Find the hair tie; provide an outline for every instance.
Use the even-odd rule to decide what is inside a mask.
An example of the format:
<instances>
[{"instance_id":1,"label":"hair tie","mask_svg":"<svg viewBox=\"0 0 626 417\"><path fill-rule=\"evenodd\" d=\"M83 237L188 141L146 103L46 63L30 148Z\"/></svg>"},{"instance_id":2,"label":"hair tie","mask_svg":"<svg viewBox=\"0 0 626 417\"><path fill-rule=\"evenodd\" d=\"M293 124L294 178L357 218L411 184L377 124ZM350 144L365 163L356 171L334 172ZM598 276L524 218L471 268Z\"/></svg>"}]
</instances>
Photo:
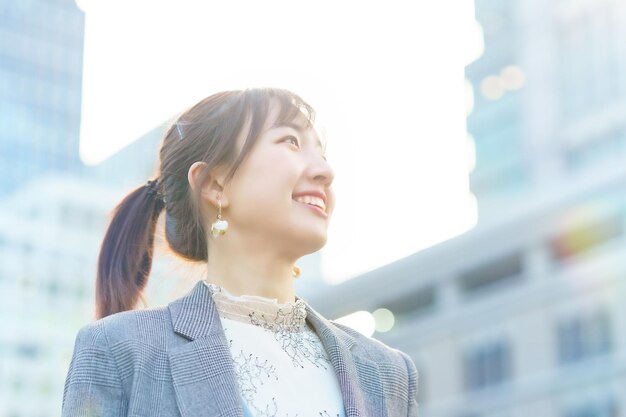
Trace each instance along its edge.
<instances>
[{"instance_id":1,"label":"hair tie","mask_svg":"<svg viewBox=\"0 0 626 417\"><path fill-rule=\"evenodd\" d=\"M157 200L159 200L165 203L165 199L162 190L162 184L160 183L158 178L157 178L153 180L148 180L146 184L144 185L149 189L148 191L148 195L151 196Z\"/></svg>"}]
</instances>

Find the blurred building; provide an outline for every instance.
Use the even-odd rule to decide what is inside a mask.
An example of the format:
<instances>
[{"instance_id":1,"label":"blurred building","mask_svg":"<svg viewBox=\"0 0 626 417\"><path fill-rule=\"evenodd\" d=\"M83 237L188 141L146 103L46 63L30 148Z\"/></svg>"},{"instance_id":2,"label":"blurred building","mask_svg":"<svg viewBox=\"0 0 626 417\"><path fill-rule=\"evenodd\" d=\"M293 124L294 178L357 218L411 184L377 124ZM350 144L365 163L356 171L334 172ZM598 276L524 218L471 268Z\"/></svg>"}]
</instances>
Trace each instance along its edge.
<instances>
[{"instance_id":1,"label":"blurred building","mask_svg":"<svg viewBox=\"0 0 626 417\"><path fill-rule=\"evenodd\" d=\"M307 299L327 316L353 320L354 326L372 327L373 336L411 354L418 366L420 417L614 417L626 414L626 288L626 101L626 2L606 0L569 0L546 2L535 0L476 0L476 17L484 33L484 54L466 68L466 76L473 98L466 125L475 149L475 166L470 175L471 188L479 203L479 225L468 233L311 296Z\"/></svg>"},{"instance_id":2,"label":"blurred building","mask_svg":"<svg viewBox=\"0 0 626 417\"><path fill-rule=\"evenodd\" d=\"M0 407L0 415L8 417L58 415L58 377L65 369L59 353L68 343L68 329L87 314L85 301L92 295L80 276L91 270L94 255L89 251L90 231L103 221L102 207L98 207L99 196L93 195L87 200L77 201L78 196L87 197L93 188L77 193L73 184L52 177L79 173L84 169L79 157L79 141L84 21L84 15L72 0L38 0L14 1L0 0L0 183L0 311Z\"/></svg>"},{"instance_id":3,"label":"blurred building","mask_svg":"<svg viewBox=\"0 0 626 417\"><path fill-rule=\"evenodd\" d=\"M165 128L165 125L159 125L145 133L145 134L127 145L100 163L89 167L84 176L111 187L117 188L121 189L135 187L143 183L152 178L158 167L159 149Z\"/></svg>"},{"instance_id":4,"label":"blurred building","mask_svg":"<svg viewBox=\"0 0 626 417\"><path fill-rule=\"evenodd\" d=\"M8 195L22 184L48 173L78 172L83 168L79 156L79 146L84 20L84 13L80 11L73 0L0 0L0 166L2 170L0 177L0 197Z\"/></svg>"},{"instance_id":5,"label":"blurred building","mask_svg":"<svg viewBox=\"0 0 626 417\"><path fill-rule=\"evenodd\" d=\"M0 326L4 331L0 333L0 417L38 417L59 415L65 379L78 329L95 318L95 291L96 268L100 245L113 209L127 193L151 177L162 130L160 126L100 164L89 168L80 177L74 173L47 175L24 183L0 204ZM157 238L153 268L146 293L147 306L161 305L189 290L201 271L168 257L161 240ZM157 233L163 234L162 216Z\"/></svg>"},{"instance_id":6,"label":"blurred building","mask_svg":"<svg viewBox=\"0 0 626 417\"><path fill-rule=\"evenodd\" d=\"M466 417L614 417L626 414L626 309L624 305L626 260L626 117L626 6L623 1L597 0L476 0L476 17L484 32L484 54L465 70L474 102L467 123L476 155L475 169L470 173L471 189L478 198L480 221L475 230L334 287L310 280L320 273L317 253L299 263L305 274L297 283L304 298L330 318L362 310L376 337L411 354L418 366L420 417ZM0 328L5 329L0 336L0 415L10 417L59 415L64 380L77 329L93 318L95 265L108 214L127 192L153 176L162 127L158 127L96 167L83 168L78 161L78 131L83 18L73 1L0 1L0 167L0 194L13 193L0 208ZM201 272L170 261L159 243L148 291L150 305L163 304L188 288Z\"/></svg>"},{"instance_id":7,"label":"blurred building","mask_svg":"<svg viewBox=\"0 0 626 417\"><path fill-rule=\"evenodd\" d=\"M59 415L63 383L77 327L93 318L93 287L97 250L113 192L67 176L50 176L24 185L0 206L0 326L3 330L0 335L0 415L8 417Z\"/></svg>"}]
</instances>

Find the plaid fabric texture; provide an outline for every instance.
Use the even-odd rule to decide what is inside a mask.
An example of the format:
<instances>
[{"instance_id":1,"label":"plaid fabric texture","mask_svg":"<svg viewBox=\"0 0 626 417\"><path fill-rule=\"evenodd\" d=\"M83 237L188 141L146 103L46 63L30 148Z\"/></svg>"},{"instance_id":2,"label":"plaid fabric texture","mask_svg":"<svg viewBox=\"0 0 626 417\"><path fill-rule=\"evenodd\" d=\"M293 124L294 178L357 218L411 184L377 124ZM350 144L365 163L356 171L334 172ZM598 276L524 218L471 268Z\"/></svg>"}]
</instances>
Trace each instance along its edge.
<instances>
[{"instance_id":1,"label":"plaid fabric texture","mask_svg":"<svg viewBox=\"0 0 626 417\"><path fill-rule=\"evenodd\" d=\"M163 307L117 313L86 325L78 331L63 394L62 417L112 416L189 417L245 417L228 346L216 309L206 285L199 281L189 294ZM378 341L364 336L348 327L327 320L307 304L307 320L318 334L328 354L340 384L346 417L417 417L417 370L409 356Z\"/></svg>"}]
</instances>

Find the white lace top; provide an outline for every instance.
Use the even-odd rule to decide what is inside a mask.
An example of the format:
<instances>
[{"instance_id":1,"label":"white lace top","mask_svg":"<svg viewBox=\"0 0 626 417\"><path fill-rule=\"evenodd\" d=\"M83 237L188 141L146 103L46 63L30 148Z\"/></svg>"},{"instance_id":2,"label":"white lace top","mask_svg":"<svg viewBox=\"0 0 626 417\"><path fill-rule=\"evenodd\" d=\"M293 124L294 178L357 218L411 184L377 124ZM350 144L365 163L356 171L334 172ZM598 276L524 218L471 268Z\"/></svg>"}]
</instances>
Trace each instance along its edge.
<instances>
[{"instance_id":1,"label":"white lace top","mask_svg":"<svg viewBox=\"0 0 626 417\"><path fill-rule=\"evenodd\" d=\"M228 340L246 417L345 417L339 383L326 353L316 333L306 322L305 302L301 300L279 304L276 299L248 295L236 296L229 293L223 288L204 280L211 293L220 316L223 329Z\"/></svg>"}]
</instances>

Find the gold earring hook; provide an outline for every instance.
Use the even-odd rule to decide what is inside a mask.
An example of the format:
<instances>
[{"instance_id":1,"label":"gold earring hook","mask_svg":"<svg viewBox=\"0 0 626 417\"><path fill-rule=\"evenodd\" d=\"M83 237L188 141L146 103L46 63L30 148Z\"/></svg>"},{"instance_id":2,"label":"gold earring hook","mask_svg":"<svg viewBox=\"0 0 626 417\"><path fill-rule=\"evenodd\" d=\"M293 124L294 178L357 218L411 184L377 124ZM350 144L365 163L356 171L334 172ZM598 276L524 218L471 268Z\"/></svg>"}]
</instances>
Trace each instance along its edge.
<instances>
[{"instance_id":1,"label":"gold earring hook","mask_svg":"<svg viewBox=\"0 0 626 417\"><path fill-rule=\"evenodd\" d=\"M223 235L226 231L228 227L228 221L222 219L221 214L221 208L222 208L220 196L218 195L217 199L218 201L218 212L217 219L211 226L211 233L214 238Z\"/></svg>"}]
</instances>

